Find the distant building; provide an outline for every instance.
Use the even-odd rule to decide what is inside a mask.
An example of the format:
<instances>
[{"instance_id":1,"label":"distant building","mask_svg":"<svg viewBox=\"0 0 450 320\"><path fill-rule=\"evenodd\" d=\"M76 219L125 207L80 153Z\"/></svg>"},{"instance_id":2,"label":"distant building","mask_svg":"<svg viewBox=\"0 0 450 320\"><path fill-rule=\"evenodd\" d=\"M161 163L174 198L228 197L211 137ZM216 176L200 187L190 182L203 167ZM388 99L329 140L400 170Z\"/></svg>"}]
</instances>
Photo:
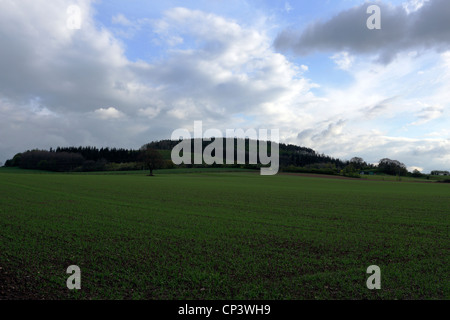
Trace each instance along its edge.
<instances>
[{"instance_id":1,"label":"distant building","mask_svg":"<svg viewBox=\"0 0 450 320\"><path fill-rule=\"evenodd\" d=\"M433 171L431 171L431 175L447 176L449 176L450 174L450 172L449 171L445 171L435 170Z\"/></svg>"}]
</instances>

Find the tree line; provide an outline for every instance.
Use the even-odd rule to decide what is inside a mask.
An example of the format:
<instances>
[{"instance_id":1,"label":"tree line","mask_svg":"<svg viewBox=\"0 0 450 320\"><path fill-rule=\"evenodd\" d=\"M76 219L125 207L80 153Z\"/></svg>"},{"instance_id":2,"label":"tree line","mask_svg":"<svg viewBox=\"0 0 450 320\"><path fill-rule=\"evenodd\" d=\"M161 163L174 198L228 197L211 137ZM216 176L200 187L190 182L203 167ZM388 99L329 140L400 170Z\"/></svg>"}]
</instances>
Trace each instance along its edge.
<instances>
[{"instance_id":1,"label":"tree line","mask_svg":"<svg viewBox=\"0 0 450 320\"><path fill-rule=\"evenodd\" d=\"M16 154L13 158L6 161L4 166L53 171L90 171L141 170L146 166L152 176L154 169L167 168L174 168L175 166L170 159L170 151L181 141L173 140L160 140L145 144L137 150L120 148L74 147L59 147L48 150L30 150ZM378 166L369 164L359 157L355 157L347 161L342 160L318 153L312 149L295 145L279 143L279 161L281 170L289 172L306 172L330 174L339 174L349 176L356 176L365 171L372 174L382 173L392 175L405 176L409 174L404 163L386 158L380 160ZM227 138L223 140L223 146L225 151L227 139L233 139L233 144L235 148L235 161L238 153L236 149L238 140L243 140L247 160L250 147L250 139ZM259 169L260 165L234 163L230 165L212 165L227 167L240 167L252 169ZM202 151L212 142L202 140ZM180 167L200 167L209 165L182 165ZM193 150L196 139L190 139ZM272 152L268 143L268 152ZM414 173L420 175L419 171Z\"/></svg>"}]
</instances>

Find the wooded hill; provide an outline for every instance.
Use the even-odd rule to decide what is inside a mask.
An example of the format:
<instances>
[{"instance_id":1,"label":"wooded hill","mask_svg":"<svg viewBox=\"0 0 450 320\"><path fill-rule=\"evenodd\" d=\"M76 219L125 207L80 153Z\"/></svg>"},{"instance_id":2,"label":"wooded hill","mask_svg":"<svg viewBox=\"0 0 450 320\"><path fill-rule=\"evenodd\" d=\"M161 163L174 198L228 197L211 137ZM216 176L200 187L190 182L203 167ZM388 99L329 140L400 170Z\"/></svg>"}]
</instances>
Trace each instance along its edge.
<instances>
[{"instance_id":1,"label":"wooded hill","mask_svg":"<svg viewBox=\"0 0 450 320\"><path fill-rule=\"evenodd\" d=\"M74 147L59 147L48 150L30 150L17 154L11 159L6 161L5 166L54 171L89 171L142 170L143 166L142 154L145 148L157 149L164 159L162 168L172 168L176 167L171 160L171 150L182 141L160 140L143 145L139 150L118 148ZM319 153L310 148L289 144L279 143L279 163L281 171L307 172L336 174L351 173L361 170L377 170L375 166L366 163L360 158L354 158L350 161L345 161ZM233 140L235 160L240 152L239 143L244 143L245 155L245 164L234 163L229 165L223 164L213 164L214 167L238 167L252 169L259 169L261 165L249 163L249 150L251 145L259 146L259 141L244 139L223 138L223 163L225 163L227 141ZM199 139L190 139L192 154L196 151L194 146L196 141L200 140L202 145L201 152L212 142ZM204 164L182 164L178 167L204 167L209 165ZM271 152L271 143L266 143L269 157Z\"/></svg>"}]
</instances>

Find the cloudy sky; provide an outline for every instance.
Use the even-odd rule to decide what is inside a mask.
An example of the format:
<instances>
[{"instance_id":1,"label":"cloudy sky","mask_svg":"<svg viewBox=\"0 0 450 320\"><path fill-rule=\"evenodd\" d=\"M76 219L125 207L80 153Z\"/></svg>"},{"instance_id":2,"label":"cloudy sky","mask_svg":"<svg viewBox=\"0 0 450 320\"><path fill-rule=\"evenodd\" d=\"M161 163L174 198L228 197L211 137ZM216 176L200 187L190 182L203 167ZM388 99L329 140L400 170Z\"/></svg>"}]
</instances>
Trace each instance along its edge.
<instances>
[{"instance_id":1,"label":"cloudy sky","mask_svg":"<svg viewBox=\"0 0 450 320\"><path fill-rule=\"evenodd\" d=\"M248 0L163 1L15 0L0 0L0 161L4 162L16 153L30 149L63 146L85 146L137 148L150 141L169 138L177 127L192 130L195 119L203 121L203 127L220 129L251 128L279 129L281 142L310 147L319 152L344 159L358 156L373 164L385 156L405 163L410 170L417 168L426 172L436 169L450 170L450 0L389 0L370 2L355 0L280 1ZM381 30L369 30L365 24L368 18L367 7L375 3L381 8Z\"/></svg>"}]
</instances>

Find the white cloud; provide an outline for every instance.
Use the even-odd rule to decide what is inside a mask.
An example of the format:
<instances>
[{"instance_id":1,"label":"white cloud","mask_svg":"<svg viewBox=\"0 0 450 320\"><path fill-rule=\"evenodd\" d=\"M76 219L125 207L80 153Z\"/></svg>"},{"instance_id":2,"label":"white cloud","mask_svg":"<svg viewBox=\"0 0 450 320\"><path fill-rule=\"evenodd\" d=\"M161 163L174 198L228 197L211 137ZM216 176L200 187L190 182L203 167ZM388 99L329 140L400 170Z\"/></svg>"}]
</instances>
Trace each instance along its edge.
<instances>
[{"instance_id":1,"label":"white cloud","mask_svg":"<svg viewBox=\"0 0 450 320\"><path fill-rule=\"evenodd\" d=\"M311 147L320 152L348 159L354 156L361 156L367 161L373 163L384 157L397 159L408 165L414 165L429 170L448 167L450 142L448 138L448 111L450 106L444 93L450 85L450 80L445 73L446 54L442 54L443 59L439 61L433 53L412 57L405 52L397 62L386 65L375 64L368 60L357 56L348 72L354 80L348 85L340 88L323 87L325 99L316 101L308 111L311 116L304 126L299 126L298 134L290 138L290 142ZM416 78L417 71L426 68L427 73L420 76L420 80ZM407 126L415 120L418 126L411 127ZM433 121L433 127L424 125Z\"/></svg>"},{"instance_id":2,"label":"white cloud","mask_svg":"<svg viewBox=\"0 0 450 320\"><path fill-rule=\"evenodd\" d=\"M350 53L344 51L344 52L337 53L332 56L331 59L335 62L339 69L346 70L350 69L351 65L352 66L354 59L354 57L349 54Z\"/></svg>"},{"instance_id":3,"label":"white cloud","mask_svg":"<svg viewBox=\"0 0 450 320\"><path fill-rule=\"evenodd\" d=\"M429 1L430 0L410 0L408 1L403 3L402 5L405 10L408 14L410 14L420 9L425 3Z\"/></svg>"},{"instance_id":4,"label":"white cloud","mask_svg":"<svg viewBox=\"0 0 450 320\"><path fill-rule=\"evenodd\" d=\"M420 167L414 166L411 166L407 167L407 170L411 172L415 171L413 170L419 170L417 171L422 172L424 169Z\"/></svg>"},{"instance_id":5,"label":"white cloud","mask_svg":"<svg viewBox=\"0 0 450 320\"><path fill-rule=\"evenodd\" d=\"M131 26L132 24L132 22L126 18L123 14L116 14L118 15L114 15L111 20L113 24L117 24L125 26Z\"/></svg>"},{"instance_id":6,"label":"white cloud","mask_svg":"<svg viewBox=\"0 0 450 320\"><path fill-rule=\"evenodd\" d=\"M413 125L421 125L433 120L436 119L440 118L443 114L444 113L444 109L441 105L433 106L427 105L420 102L418 103L424 107L420 110L420 111L416 113L416 118L417 116L418 120L410 124Z\"/></svg>"},{"instance_id":7,"label":"white cloud","mask_svg":"<svg viewBox=\"0 0 450 320\"><path fill-rule=\"evenodd\" d=\"M148 118L151 119L152 119L158 116L162 109L162 107L163 106L159 105L158 106L142 108L138 110L138 114Z\"/></svg>"},{"instance_id":8,"label":"white cloud","mask_svg":"<svg viewBox=\"0 0 450 320\"><path fill-rule=\"evenodd\" d=\"M101 119L105 120L112 119L116 119L123 118L125 115L114 107L110 107L108 108L101 108L94 111L94 114Z\"/></svg>"},{"instance_id":9,"label":"white cloud","mask_svg":"<svg viewBox=\"0 0 450 320\"><path fill-rule=\"evenodd\" d=\"M2 130L14 130L18 139L0 147L0 157L11 157L11 152L18 152L30 147L48 147L56 144L125 145L137 147L151 139L168 138L172 130L200 119L211 125L232 128L237 114L245 113L249 119L257 117L260 124L265 122L265 112L294 121L288 114L296 115L299 103L312 85L299 76L304 67L298 68L271 48L271 41L263 30L242 26L235 22L213 14L181 8L170 9L157 24L165 28L162 38L168 35L173 39L196 38L197 47L167 51L167 56L152 64L144 61L131 62L125 56L125 47L109 30L97 29L88 0L80 4L83 14L81 30L68 30L65 23L68 1L59 0L51 3L30 1L16 7L13 1L2 2L0 13L0 43L6 50L0 51L0 66L4 72L0 74L0 98L12 105L27 105L30 94L38 98L40 110L58 115L58 121L49 119L43 120L43 113L30 117L24 107L14 112L9 108L3 119L6 124ZM58 138L41 141L27 138L26 130L34 132L34 136L45 137L50 130ZM128 24L129 20L120 15L115 18L115 23ZM111 119L120 120L111 131ZM22 125L23 121L28 121L27 129ZM9 27L14 19L14 29ZM31 19L34 27L29 29ZM120 106L120 110L111 106Z\"/></svg>"}]
</instances>

